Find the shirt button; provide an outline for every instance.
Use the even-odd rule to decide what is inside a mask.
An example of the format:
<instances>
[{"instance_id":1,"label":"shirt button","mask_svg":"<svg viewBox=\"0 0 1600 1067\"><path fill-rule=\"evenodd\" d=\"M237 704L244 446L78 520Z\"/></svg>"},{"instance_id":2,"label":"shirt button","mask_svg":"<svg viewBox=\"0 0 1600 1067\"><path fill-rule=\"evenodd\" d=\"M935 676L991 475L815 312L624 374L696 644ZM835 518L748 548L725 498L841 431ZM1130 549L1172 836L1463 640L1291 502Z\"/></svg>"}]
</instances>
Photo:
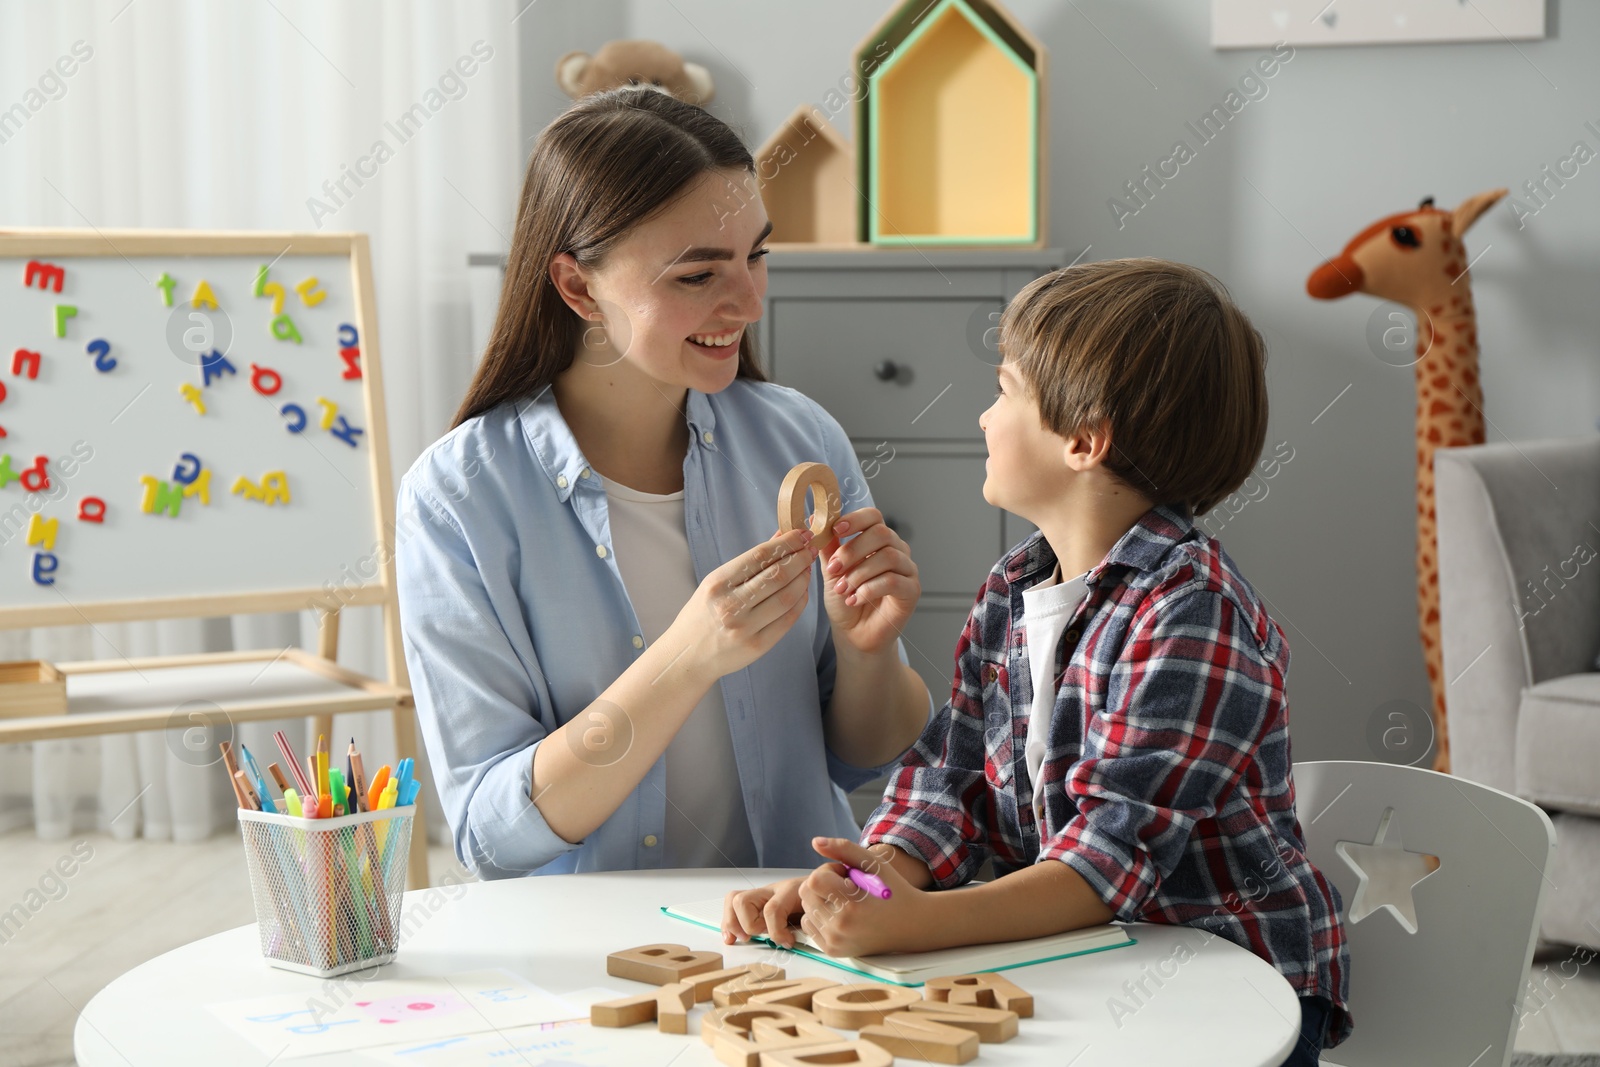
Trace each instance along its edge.
<instances>
[{"instance_id":1,"label":"shirt button","mask_svg":"<svg viewBox=\"0 0 1600 1067\"><path fill-rule=\"evenodd\" d=\"M584 467L580 473L580 478L585 479L589 479L591 471L589 467Z\"/></svg>"},{"instance_id":2,"label":"shirt button","mask_svg":"<svg viewBox=\"0 0 1600 1067\"><path fill-rule=\"evenodd\" d=\"M713 443L713 433L710 431L705 431L702 436L705 443L709 444Z\"/></svg>"},{"instance_id":3,"label":"shirt button","mask_svg":"<svg viewBox=\"0 0 1600 1067\"><path fill-rule=\"evenodd\" d=\"M603 545L597 545L596 550L597 556L604 558L607 554L607 548Z\"/></svg>"},{"instance_id":4,"label":"shirt button","mask_svg":"<svg viewBox=\"0 0 1600 1067\"><path fill-rule=\"evenodd\" d=\"M1070 641L1077 641L1081 635L1081 631L1077 628L1071 628L1066 631L1065 637Z\"/></svg>"},{"instance_id":5,"label":"shirt button","mask_svg":"<svg viewBox=\"0 0 1600 1067\"><path fill-rule=\"evenodd\" d=\"M643 647L644 641L641 635L635 635L632 639L633 646L637 649Z\"/></svg>"},{"instance_id":6,"label":"shirt button","mask_svg":"<svg viewBox=\"0 0 1600 1067\"><path fill-rule=\"evenodd\" d=\"M653 847L657 844L658 838L652 834L650 835L646 835L642 840L643 845L647 847Z\"/></svg>"},{"instance_id":7,"label":"shirt button","mask_svg":"<svg viewBox=\"0 0 1600 1067\"><path fill-rule=\"evenodd\" d=\"M569 483L567 478L564 474L557 477L557 483L558 487L563 489L567 487Z\"/></svg>"}]
</instances>

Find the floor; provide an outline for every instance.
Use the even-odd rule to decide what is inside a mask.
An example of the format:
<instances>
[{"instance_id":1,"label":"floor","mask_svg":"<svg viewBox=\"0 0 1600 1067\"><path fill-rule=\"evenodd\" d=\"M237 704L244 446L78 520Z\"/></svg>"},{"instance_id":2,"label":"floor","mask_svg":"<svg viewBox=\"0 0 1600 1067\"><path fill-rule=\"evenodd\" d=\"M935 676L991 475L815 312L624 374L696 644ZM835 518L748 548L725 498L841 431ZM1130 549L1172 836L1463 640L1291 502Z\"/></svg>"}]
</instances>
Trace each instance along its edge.
<instances>
[{"instance_id":1,"label":"floor","mask_svg":"<svg viewBox=\"0 0 1600 1067\"><path fill-rule=\"evenodd\" d=\"M198 938L255 920L239 839L221 834L199 845L117 840L100 834L66 841L38 841L30 831L0 835L0 914L20 902L31 913L19 931L7 926L0 936L0 1067L72 1064L72 1029L79 1010L111 979L151 957ZM1600 961L1564 947L1538 952L1532 969L1544 982L1543 1006L1530 1001L1517 1044L1518 1050L1533 1052L1600 1052ZM430 849L430 867L435 881L460 868L447 848Z\"/></svg>"}]
</instances>

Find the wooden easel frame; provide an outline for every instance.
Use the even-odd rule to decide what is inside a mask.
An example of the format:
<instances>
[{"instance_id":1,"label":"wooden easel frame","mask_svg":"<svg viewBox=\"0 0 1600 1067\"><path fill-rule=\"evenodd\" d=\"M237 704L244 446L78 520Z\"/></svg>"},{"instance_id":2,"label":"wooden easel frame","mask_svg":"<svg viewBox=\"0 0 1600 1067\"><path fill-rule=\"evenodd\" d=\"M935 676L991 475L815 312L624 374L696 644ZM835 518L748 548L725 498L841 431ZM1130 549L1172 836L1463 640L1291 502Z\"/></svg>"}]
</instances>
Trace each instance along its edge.
<instances>
[{"instance_id":1,"label":"wooden easel frame","mask_svg":"<svg viewBox=\"0 0 1600 1067\"><path fill-rule=\"evenodd\" d=\"M337 607L320 606L329 594L317 587L224 595L78 603L47 607L0 607L0 630L108 621L117 622L317 609L319 622L317 655L295 648L56 663L63 675L136 669L153 670L284 658L309 671L349 687L351 693L290 700L238 701L218 706L231 722L255 721L299 715L312 717L314 734L332 736L334 714L389 709L393 718L397 757L416 756L415 713L403 651L394 561L393 489L389 458L377 319L369 241L364 233L327 233L122 230L0 229L0 257L198 255L262 256L268 262L286 254L339 255L348 258L361 361L376 539L384 552L377 582L340 589ZM170 727L168 712L145 712L0 718L0 744ZM371 679L336 664L340 608L347 605L382 606L387 680ZM419 806L414 816L407 884L414 889L429 885L425 810Z\"/></svg>"}]
</instances>

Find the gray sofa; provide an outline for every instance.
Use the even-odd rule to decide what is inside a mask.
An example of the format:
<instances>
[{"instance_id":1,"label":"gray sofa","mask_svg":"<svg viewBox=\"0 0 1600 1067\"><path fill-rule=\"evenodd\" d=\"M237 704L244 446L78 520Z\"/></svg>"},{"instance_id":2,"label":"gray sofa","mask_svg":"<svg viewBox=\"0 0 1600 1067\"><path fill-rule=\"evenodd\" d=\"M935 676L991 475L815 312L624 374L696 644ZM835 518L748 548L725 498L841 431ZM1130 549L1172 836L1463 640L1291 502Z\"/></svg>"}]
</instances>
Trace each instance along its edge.
<instances>
[{"instance_id":1,"label":"gray sofa","mask_svg":"<svg viewBox=\"0 0 1600 1067\"><path fill-rule=\"evenodd\" d=\"M1595 670L1600 634L1600 437L1440 449L1435 455L1443 661L1452 773L1532 801L1549 811L1558 833L1540 929L1545 941L1600 947L1600 673Z\"/></svg>"}]
</instances>

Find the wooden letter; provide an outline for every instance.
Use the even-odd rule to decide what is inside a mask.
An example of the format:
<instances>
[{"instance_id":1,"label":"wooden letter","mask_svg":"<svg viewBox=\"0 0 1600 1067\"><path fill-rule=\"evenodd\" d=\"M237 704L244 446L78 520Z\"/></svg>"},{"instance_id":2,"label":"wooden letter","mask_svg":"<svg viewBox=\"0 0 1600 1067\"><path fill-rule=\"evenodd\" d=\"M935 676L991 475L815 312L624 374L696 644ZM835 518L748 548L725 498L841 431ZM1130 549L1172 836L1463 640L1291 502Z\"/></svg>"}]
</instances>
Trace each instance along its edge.
<instances>
[{"instance_id":1,"label":"wooden letter","mask_svg":"<svg viewBox=\"0 0 1600 1067\"><path fill-rule=\"evenodd\" d=\"M780 532L806 528L805 502L808 488L813 500L813 512L809 526L818 544L824 543L832 537L832 528L840 519L842 502L837 479L833 471L825 463L800 463L789 471L780 486L777 509Z\"/></svg>"},{"instance_id":2,"label":"wooden letter","mask_svg":"<svg viewBox=\"0 0 1600 1067\"><path fill-rule=\"evenodd\" d=\"M762 1053L761 1060L762 1067L810 1067L814 1065L859 1065L863 1067L890 1067L894 1056L886 1049L868 1041L845 1041L797 1049Z\"/></svg>"},{"instance_id":3,"label":"wooden letter","mask_svg":"<svg viewBox=\"0 0 1600 1067\"><path fill-rule=\"evenodd\" d=\"M860 1037L884 1048L896 1056L945 1064L965 1064L977 1056L979 1049L979 1039L976 1033L931 1020L910 1012L901 1012L887 1016L883 1022L861 1027Z\"/></svg>"},{"instance_id":4,"label":"wooden letter","mask_svg":"<svg viewBox=\"0 0 1600 1067\"><path fill-rule=\"evenodd\" d=\"M701 1031L702 1040L709 1046L714 1044L714 1038L720 1033L725 1032L748 1038L753 1024L757 1019L768 1019L780 1024L786 1024L802 1021L814 1023L818 1021L816 1016L806 1010L780 1005L737 1005L710 1009L702 1018Z\"/></svg>"},{"instance_id":5,"label":"wooden letter","mask_svg":"<svg viewBox=\"0 0 1600 1067\"><path fill-rule=\"evenodd\" d=\"M924 1018L972 1031L985 1043L1008 1041L1018 1033L1018 1015L1014 1012L1002 1009L919 1000L907 1006L910 1011L921 1014Z\"/></svg>"},{"instance_id":6,"label":"wooden letter","mask_svg":"<svg viewBox=\"0 0 1600 1067\"><path fill-rule=\"evenodd\" d=\"M722 968L724 958L717 952L691 952L684 944L658 943L612 953L607 958L607 975L624 978L656 985L665 985L682 981L691 976Z\"/></svg>"},{"instance_id":7,"label":"wooden letter","mask_svg":"<svg viewBox=\"0 0 1600 1067\"><path fill-rule=\"evenodd\" d=\"M688 1031L688 1013L694 1002L694 987L688 982L677 982L660 987L656 993L658 1032L686 1035Z\"/></svg>"},{"instance_id":8,"label":"wooden letter","mask_svg":"<svg viewBox=\"0 0 1600 1067\"><path fill-rule=\"evenodd\" d=\"M994 1008L1012 1011L1022 1018L1033 1017L1033 997L1006 978L992 972L979 973L930 979L924 986L924 997L930 1001Z\"/></svg>"},{"instance_id":9,"label":"wooden letter","mask_svg":"<svg viewBox=\"0 0 1600 1067\"><path fill-rule=\"evenodd\" d=\"M591 1005L590 1021L592 1026L614 1028L627 1027L654 1020L657 1015L657 993L653 991L637 995Z\"/></svg>"},{"instance_id":10,"label":"wooden letter","mask_svg":"<svg viewBox=\"0 0 1600 1067\"><path fill-rule=\"evenodd\" d=\"M813 999L812 1009L824 1024L842 1029L856 1030L865 1025L881 1022L887 1015L906 1010L911 1004L921 1002L921 996L916 990L873 983L860 983L827 989L817 993Z\"/></svg>"},{"instance_id":11,"label":"wooden letter","mask_svg":"<svg viewBox=\"0 0 1600 1067\"><path fill-rule=\"evenodd\" d=\"M732 1067L760 1067L763 1054L812 1046L835 1044L839 1041L838 1033L814 1021L801 1020L779 1021L766 1018L755 1018L748 1033L742 1034L727 1030L718 1030L713 1034L712 1049L719 1061Z\"/></svg>"},{"instance_id":12,"label":"wooden letter","mask_svg":"<svg viewBox=\"0 0 1600 1067\"><path fill-rule=\"evenodd\" d=\"M781 968L768 964L751 964L695 975L692 980L696 1002L710 1001L717 986L748 974L752 982L782 979L786 977L786 972Z\"/></svg>"},{"instance_id":13,"label":"wooden letter","mask_svg":"<svg viewBox=\"0 0 1600 1067\"><path fill-rule=\"evenodd\" d=\"M837 986L836 982L822 977L807 977L787 980L783 979L751 983L748 987L748 1004L777 1004L806 1009L812 1009L814 995L820 991Z\"/></svg>"}]
</instances>

